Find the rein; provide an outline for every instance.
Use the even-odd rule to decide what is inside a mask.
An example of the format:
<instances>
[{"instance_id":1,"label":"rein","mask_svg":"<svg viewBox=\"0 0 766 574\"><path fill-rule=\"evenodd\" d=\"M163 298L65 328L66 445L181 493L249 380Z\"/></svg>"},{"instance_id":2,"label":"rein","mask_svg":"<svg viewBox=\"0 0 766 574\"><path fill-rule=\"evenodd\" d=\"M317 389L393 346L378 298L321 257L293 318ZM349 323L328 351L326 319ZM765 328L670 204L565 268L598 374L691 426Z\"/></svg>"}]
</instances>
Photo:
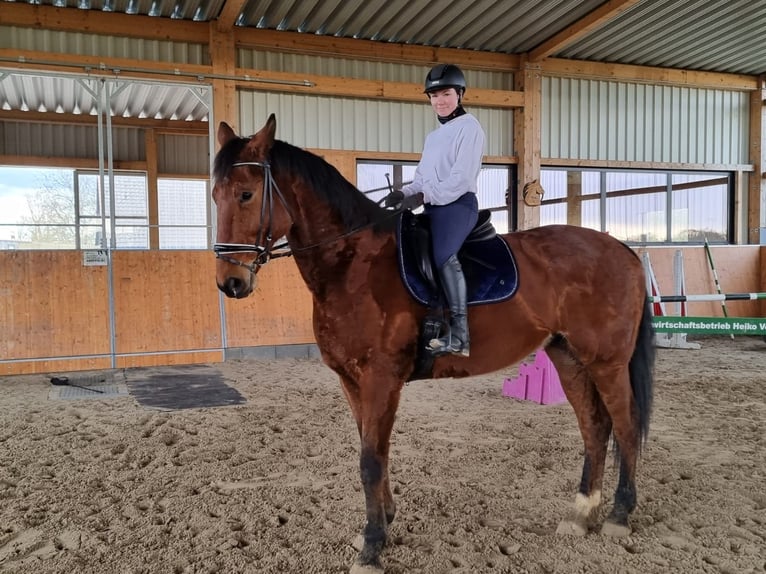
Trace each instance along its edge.
<instances>
[{"instance_id":1,"label":"rein","mask_svg":"<svg viewBox=\"0 0 766 574\"><path fill-rule=\"evenodd\" d=\"M380 223L380 221L374 221L355 228L338 236L303 247L291 248L287 241L276 245L272 244L271 226L273 214L274 191L292 220L293 218L291 211L272 174L270 162L247 161L234 163L231 167L250 166L262 167L265 175L264 180L263 199L261 211L261 223L256 244L220 243L214 243L213 250L217 258L231 264L247 268L253 275L269 261L275 258L292 256L294 254L327 245ZM228 255L241 253L257 253L256 257L252 263L247 264ZM263 223L267 207L269 212L268 224L264 234ZM384 220L400 214L398 210L388 215ZM261 242L265 237L265 245Z\"/></svg>"}]
</instances>

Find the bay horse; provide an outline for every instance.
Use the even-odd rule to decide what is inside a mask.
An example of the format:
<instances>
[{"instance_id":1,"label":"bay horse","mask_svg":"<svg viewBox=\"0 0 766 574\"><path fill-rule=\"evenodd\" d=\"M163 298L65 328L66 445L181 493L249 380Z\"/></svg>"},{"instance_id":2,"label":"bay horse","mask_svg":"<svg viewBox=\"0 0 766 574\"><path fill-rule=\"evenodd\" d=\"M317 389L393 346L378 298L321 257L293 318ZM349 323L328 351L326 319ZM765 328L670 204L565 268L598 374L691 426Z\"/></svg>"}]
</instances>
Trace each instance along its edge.
<instances>
[{"instance_id":1,"label":"bay horse","mask_svg":"<svg viewBox=\"0 0 766 574\"><path fill-rule=\"evenodd\" d=\"M275 138L276 120L272 113L263 128L249 138L239 137L223 122L216 133L220 149L215 158L213 196L217 209L216 278L219 289L228 297L241 298L253 293L258 271L273 257L291 253L313 298L313 330L324 362L338 374L357 426L360 439L360 471L366 505L364 543L351 572L382 572L380 557L396 510L389 479L390 439L403 385L413 375L419 328L427 310L404 289L397 262L396 217L365 196L322 158ZM470 357L440 356L434 361L430 378L464 377L491 372L515 364L542 346L557 369L565 394L575 413L584 443L584 464L574 505L558 526L558 534L586 535L589 517L599 505L609 436L614 438L619 477L611 511L600 532L615 536L630 534L628 518L636 505L635 475L638 456L648 433L655 348L643 266L630 248L606 234L574 226L556 225L515 232L502 236L516 257L519 279L518 292L505 302L470 307L469 320L472 343Z\"/></svg>"}]
</instances>

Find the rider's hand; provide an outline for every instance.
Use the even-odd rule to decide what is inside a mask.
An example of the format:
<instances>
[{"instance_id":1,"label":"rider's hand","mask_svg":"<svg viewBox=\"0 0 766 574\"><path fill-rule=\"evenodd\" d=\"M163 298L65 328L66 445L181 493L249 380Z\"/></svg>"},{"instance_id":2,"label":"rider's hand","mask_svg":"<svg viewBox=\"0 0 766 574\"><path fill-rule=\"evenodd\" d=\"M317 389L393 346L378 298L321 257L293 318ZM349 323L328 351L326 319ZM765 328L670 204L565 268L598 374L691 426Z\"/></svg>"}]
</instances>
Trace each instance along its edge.
<instances>
[{"instance_id":1,"label":"rider's hand","mask_svg":"<svg viewBox=\"0 0 766 574\"><path fill-rule=\"evenodd\" d=\"M389 193L384 199L384 206L387 208L394 208L398 207L401 202L405 199L403 192L399 190L394 190Z\"/></svg>"},{"instance_id":2,"label":"rider's hand","mask_svg":"<svg viewBox=\"0 0 766 574\"><path fill-rule=\"evenodd\" d=\"M411 210L415 209L423 204L424 200L424 196L422 192L419 192L412 195L405 197L401 202L400 209L405 210Z\"/></svg>"}]
</instances>

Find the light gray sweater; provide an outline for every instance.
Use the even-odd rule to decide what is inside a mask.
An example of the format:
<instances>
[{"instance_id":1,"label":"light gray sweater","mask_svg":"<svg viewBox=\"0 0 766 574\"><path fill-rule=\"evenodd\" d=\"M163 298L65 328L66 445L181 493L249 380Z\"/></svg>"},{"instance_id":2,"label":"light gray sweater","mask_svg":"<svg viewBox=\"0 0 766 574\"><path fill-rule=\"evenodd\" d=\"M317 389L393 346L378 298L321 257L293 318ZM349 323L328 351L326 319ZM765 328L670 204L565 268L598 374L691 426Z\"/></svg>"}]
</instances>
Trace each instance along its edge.
<instances>
[{"instance_id":1,"label":"light gray sweater","mask_svg":"<svg viewBox=\"0 0 766 574\"><path fill-rule=\"evenodd\" d=\"M403 186L402 191L406 196L420 192L424 193L424 203L435 205L445 205L454 201L466 192L477 193L477 180L481 168L485 135L480 123L472 114L466 113L443 124L427 135L421 159L417 167L412 183Z\"/></svg>"}]
</instances>

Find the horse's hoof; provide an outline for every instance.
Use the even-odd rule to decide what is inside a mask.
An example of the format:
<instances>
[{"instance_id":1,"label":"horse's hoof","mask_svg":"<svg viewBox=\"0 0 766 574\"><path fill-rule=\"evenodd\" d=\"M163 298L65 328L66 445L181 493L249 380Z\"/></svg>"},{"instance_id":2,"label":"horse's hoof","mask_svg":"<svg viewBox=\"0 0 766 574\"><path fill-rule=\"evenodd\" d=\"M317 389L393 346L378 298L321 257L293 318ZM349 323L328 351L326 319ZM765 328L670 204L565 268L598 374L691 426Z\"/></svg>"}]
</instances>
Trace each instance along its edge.
<instances>
[{"instance_id":1,"label":"horse's hoof","mask_svg":"<svg viewBox=\"0 0 766 574\"><path fill-rule=\"evenodd\" d=\"M369 565L363 565L356 563L350 568L349 574L384 574L384 569L381 567Z\"/></svg>"},{"instance_id":2,"label":"horse's hoof","mask_svg":"<svg viewBox=\"0 0 766 574\"><path fill-rule=\"evenodd\" d=\"M354 538L351 544L351 545L357 552L361 552L364 546L364 536L361 534L357 534Z\"/></svg>"},{"instance_id":3,"label":"horse's hoof","mask_svg":"<svg viewBox=\"0 0 766 574\"><path fill-rule=\"evenodd\" d=\"M588 530L586 520L564 519L559 524L556 530L556 535L569 535L582 537L586 535Z\"/></svg>"},{"instance_id":4,"label":"horse's hoof","mask_svg":"<svg viewBox=\"0 0 766 574\"><path fill-rule=\"evenodd\" d=\"M601 530L601 534L606 536L615 537L628 537L631 533L631 528L626 524L621 524L613 522L607 520L603 524Z\"/></svg>"}]
</instances>

